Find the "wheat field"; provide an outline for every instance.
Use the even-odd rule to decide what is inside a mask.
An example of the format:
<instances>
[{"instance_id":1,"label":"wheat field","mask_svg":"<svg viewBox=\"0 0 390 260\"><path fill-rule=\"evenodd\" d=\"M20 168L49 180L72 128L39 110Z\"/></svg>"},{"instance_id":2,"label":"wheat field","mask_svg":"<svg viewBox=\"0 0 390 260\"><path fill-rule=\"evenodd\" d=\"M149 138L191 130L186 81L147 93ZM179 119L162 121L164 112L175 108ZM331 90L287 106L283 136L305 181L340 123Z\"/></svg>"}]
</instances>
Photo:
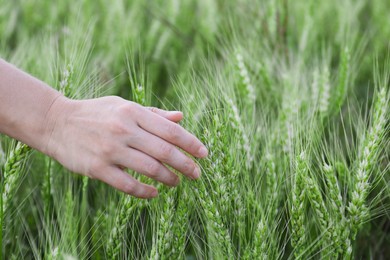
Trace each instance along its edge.
<instances>
[{"instance_id":1,"label":"wheat field","mask_svg":"<svg viewBox=\"0 0 390 260\"><path fill-rule=\"evenodd\" d=\"M0 135L1 208L1 259L389 259L390 255L390 42L389 3L385 0L330 0L326 1L284 0L201 0L197 1L87 0L50 1L40 0L0 0L0 56L57 89L69 98L80 99L117 95L144 105L183 111L184 115L183 126L202 140L209 150L209 157L197 161L202 171L201 179L194 181L181 176L181 184L175 188L169 188L135 172L128 171L140 181L158 186L159 197L144 201L122 193L103 183L70 172L54 160L7 136Z\"/></svg>"}]
</instances>

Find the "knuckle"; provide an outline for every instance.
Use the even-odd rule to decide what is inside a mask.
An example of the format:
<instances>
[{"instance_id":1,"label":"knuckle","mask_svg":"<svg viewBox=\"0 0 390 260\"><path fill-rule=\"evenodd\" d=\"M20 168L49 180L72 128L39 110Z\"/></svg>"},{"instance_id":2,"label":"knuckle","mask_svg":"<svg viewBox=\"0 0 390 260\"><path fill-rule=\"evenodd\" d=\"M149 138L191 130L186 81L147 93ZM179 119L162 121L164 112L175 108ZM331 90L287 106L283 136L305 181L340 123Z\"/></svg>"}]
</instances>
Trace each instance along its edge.
<instances>
[{"instance_id":1,"label":"knuckle","mask_svg":"<svg viewBox=\"0 0 390 260\"><path fill-rule=\"evenodd\" d=\"M193 151L197 152L202 146L198 141L196 138L192 138L189 145L191 146L189 146Z\"/></svg>"},{"instance_id":2,"label":"knuckle","mask_svg":"<svg viewBox=\"0 0 390 260\"><path fill-rule=\"evenodd\" d=\"M110 130L112 134L117 135L124 135L129 133L130 132L128 128L124 123L119 120L113 120L110 124Z\"/></svg>"},{"instance_id":3,"label":"knuckle","mask_svg":"<svg viewBox=\"0 0 390 260\"><path fill-rule=\"evenodd\" d=\"M172 123L170 123L168 127L168 133L169 139L173 140L175 141L179 139L180 135L180 129L179 125Z\"/></svg>"},{"instance_id":4,"label":"knuckle","mask_svg":"<svg viewBox=\"0 0 390 260\"><path fill-rule=\"evenodd\" d=\"M169 160L172 156L174 152L175 148L170 144L164 142L161 146L160 148L161 154L161 159L165 160Z\"/></svg>"},{"instance_id":5,"label":"knuckle","mask_svg":"<svg viewBox=\"0 0 390 260\"><path fill-rule=\"evenodd\" d=\"M150 177L153 178L157 177L160 171L160 165L156 162L148 162L150 163L146 163L146 170Z\"/></svg>"},{"instance_id":6,"label":"knuckle","mask_svg":"<svg viewBox=\"0 0 390 260\"><path fill-rule=\"evenodd\" d=\"M187 159L184 164L183 167L183 171L186 173L192 174L194 172L195 168L195 166L193 162L189 159Z\"/></svg>"},{"instance_id":7,"label":"knuckle","mask_svg":"<svg viewBox=\"0 0 390 260\"><path fill-rule=\"evenodd\" d=\"M104 142L102 146L101 144L101 153L104 158L110 157L114 153L116 149L115 150L115 145L113 145L113 144L109 142L105 142L105 144Z\"/></svg>"},{"instance_id":8,"label":"knuckle","mask_svg":"<svg viewBox=\"0 0 390 260\"><path fill-rule=\"evenodd\" d=\"M130 182L126 183L123 187L123 191L126 193L130 194L134 194L137 188L137 186L135 182Z\"/></svg>"},{"instance_id":9,"label":"knuckle","mask_svg":"<svg viewBox=\"0 0 390 260\"><path fill-rule=\"evenodd\" d=\"M140 107L138 104L131 102L127 102L124 104L119 106L118 109L120 115L124 115L126 116L133 115L139 111Z\"/></svg>"},{"instance_id":10,"label":"knuckle","mask_svg":"<svg viewBox=\"0 0 390 260\"><path fill-rule=\"evenodd\" d=\"M110 100L112 102L114 103L112 104L122 104L125 100L122 98L118 96L117 96L113 95L115 96L110 96L104 97Z\"/></svg>"},{"instance_id":11,"label":"knuckle","mask_svg":"<svg viewBox=\"0 0 390 260\"><path fill-rule=\"evenodd\" d=\"M110 96L106 96L99 98L101 100L106 104L111 106L114 105L112 108L114 108L118 106L116 105L122 104L124 101L124 99L118 96L112 95L108 95Z\"/></svg>"},{"instance_id":12,"label":"knuckle","mask_svg":"<svg viewBox=\"0 0 390 260\"><path fill-rule=\"evenodd\" d=\"M150 107L150 111L154 113L158 113L159 112L157 108L155 107Z\"/></svg>"}]
</instances>

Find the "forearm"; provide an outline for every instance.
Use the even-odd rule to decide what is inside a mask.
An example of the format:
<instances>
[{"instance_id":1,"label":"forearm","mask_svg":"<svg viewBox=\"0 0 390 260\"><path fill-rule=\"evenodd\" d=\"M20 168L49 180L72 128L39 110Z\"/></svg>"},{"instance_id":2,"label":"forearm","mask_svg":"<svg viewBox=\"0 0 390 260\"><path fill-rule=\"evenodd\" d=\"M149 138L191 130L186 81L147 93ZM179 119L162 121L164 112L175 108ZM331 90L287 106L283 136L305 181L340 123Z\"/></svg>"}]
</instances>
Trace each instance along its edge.
<instances>
[{"instance_id":1,"label":"forearm","mask_svg":"<svg viewBox=\"0 0 390 260\"><path fill-rule=\"evenodd\" d=\"M1 59L0 60L0 132L21 141L38 150L44 151L46 140L50 134L50 124L48 118L48 113L56 100L63 97L59 92L53 89L46 84L27 74Z\"/></svg>"}]
</instances>

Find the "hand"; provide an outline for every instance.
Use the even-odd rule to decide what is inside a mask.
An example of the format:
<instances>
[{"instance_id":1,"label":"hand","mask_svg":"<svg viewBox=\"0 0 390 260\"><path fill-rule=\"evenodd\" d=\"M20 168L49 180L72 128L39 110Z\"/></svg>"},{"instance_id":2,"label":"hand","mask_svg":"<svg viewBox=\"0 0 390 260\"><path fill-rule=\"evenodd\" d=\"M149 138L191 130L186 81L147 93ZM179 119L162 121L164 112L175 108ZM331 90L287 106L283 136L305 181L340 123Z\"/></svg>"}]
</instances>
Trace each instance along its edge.
<instances>
[{"instance_id":1,"label":"hand","mask_svg":"<svg viewBox=\"0 0 390 260\"><path fill-rule=\"evenodd\" d=\"M47 141L41 150L56 160L69 170L100 180L124 192L140 198L149 198L157 196L157 188L141 183L124 171L126 167L170 186L176 186L179 182L179 177L167 168L164 164L168 165L192 179L200 178L200 170L196 163L177 148L182 149L193 156L201 158L207 156L207 149L197 138L188 132L177 123L183 118L182 112L171 112L153 108L146 108L136 103L112 96L95 99L75 101L60 96L52 105L47 115Z\"/></svg>"}]
</instances>

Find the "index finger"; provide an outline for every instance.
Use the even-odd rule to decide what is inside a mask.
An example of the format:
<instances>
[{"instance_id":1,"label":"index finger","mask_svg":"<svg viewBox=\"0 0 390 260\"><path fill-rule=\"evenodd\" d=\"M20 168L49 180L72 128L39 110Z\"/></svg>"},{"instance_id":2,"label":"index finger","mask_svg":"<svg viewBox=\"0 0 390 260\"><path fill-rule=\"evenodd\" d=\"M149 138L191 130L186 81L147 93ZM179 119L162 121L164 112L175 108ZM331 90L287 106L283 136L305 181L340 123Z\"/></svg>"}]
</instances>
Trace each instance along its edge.
<instances>
[{"instance_id":1,"label":"index finger","mask_svg":"<svg viewBox=\"0 0 390 260\"><path fill-rule=\"evenodd\" d=\"M201 158L206 157L208 153L207 149L200 140L186 130L181 126L162 117L157 115L146 108L145 111L138 119L138 123L141 128L148 132L161 138L182 149L192 155L196 157Z\"/></svg>"}]
</instances>

